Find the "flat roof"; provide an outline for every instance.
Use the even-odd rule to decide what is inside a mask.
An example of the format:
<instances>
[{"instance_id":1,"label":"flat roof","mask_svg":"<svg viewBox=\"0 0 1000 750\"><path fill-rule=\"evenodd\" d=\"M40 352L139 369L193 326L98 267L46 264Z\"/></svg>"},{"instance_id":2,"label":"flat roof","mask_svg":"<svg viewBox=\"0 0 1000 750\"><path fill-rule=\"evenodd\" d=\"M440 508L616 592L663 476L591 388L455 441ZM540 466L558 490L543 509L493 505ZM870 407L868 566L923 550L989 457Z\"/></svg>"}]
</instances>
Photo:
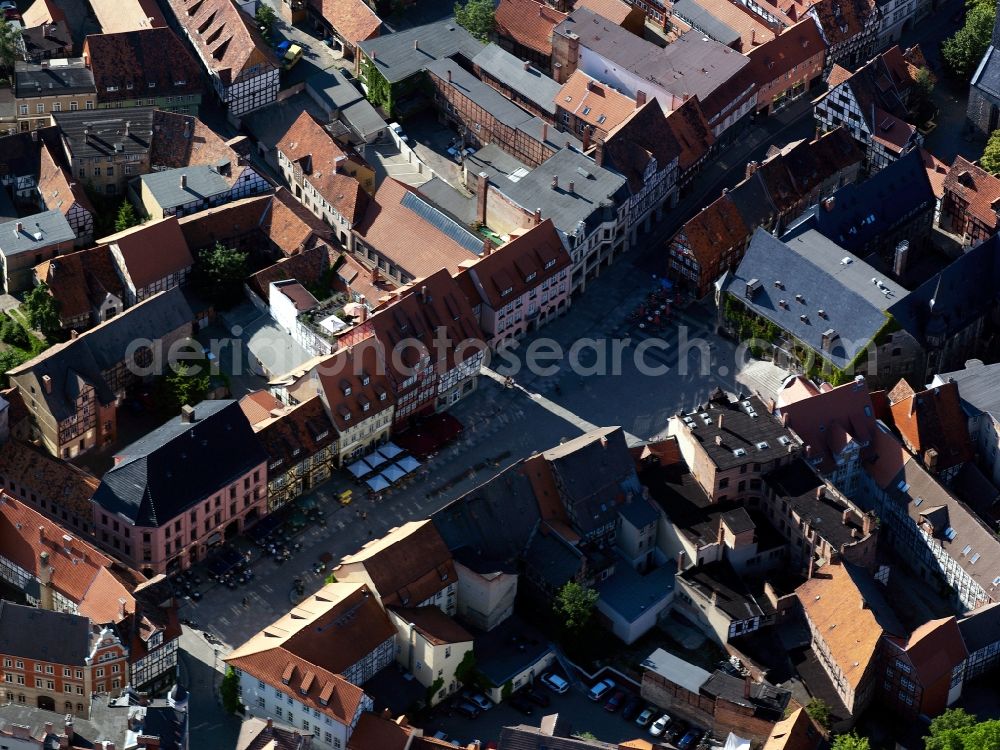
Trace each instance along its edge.
<instances>
[{"instance_id":1,"label":"flat roof","mask_svg":"<svg viewBox=\"0 0 1000 750\"><path fill-rule=\"evenodd\" d=\"M15 65L15 90L17 98L43 97L77 93L96 93L93 72L85 66L82 58L61 58L46 61L42 63L28 63L18 60Z\"/></svg>"},{"instance_id":2,"label":"flat roof","mask_svg":"<svg viewBox=\"0 0 1000 750\"><path fill-rule=\"evenodd\" d=\"M630 623L636 621L648 610L655 607L672 595L675 586L676 560L671 560L649 572L641 574L623 559L619 559L613 575L598 585L600 600Z\"/></svg>"},{"instance_id":3,"label":"flat roof","mask_svg":"<svg viewBox=\"0 0 1000 750\"><path fill-rule=\"evenodd\" d=\"M460 54L470 60L485 46L455 21L454 17L448 18L361 42L358 46L369 60L373 61L376 67L389 83L397 83L423 70L428 62Z\"/></svg>"},{"instance_id":4,"label":"flat roof","mask_svg":"<svg viewBox=\"0 0 1000 750\"><path fill-rule=\"evenodd\" d=\"M561 88L560 84L534 67L524 62L514 55L495 44L490 43L472 59L473 65L510 88L548 113L555 114L556 108L554 100Z\"/></svg>"},{"instance_id":5,"label":"flat roof","mask_svg":"<svg viewBox=\"0 0 1000 750\"><path fill-rule=\"evenodd\" d=\"M711 676L710 672L691 664L661 648L657 648L640 663L643 668L654 672L673 683L678 685L693 693L699 693L701 687Z\"/></svg>"}]
</instances>

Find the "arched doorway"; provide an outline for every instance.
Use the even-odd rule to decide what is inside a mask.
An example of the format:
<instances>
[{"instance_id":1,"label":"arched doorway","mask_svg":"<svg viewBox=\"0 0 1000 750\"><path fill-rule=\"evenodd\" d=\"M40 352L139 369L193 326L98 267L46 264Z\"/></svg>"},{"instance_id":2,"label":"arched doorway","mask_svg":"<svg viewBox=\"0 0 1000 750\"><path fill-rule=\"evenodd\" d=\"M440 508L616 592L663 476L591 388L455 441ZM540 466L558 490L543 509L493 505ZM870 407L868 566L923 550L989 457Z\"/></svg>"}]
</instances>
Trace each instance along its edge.
<instances>
[{"instance_id":1,"label":"arched doorway","mask_svg":"<svg viewBox=\"0 0 1000 750\"><path fill-rule=\"evenodd\" d=\"M234 519L225 527L224 534L224 538L227 540L234 538L240 534L240 524L239 519Z\"/></svg>"},{"instance_id":2,"label":"arched doorway","mask_svg":"<svg viewBox=\"0 0 1000 750\"><path fill-rule=\"evenodd\" d=\"M41 695L37 697L37 707L40 709L50 711L55 711L55 703L54 699L48 696Z\"/></svg>"},{"instance_id":3,"label":"arched doorway","mask_svg":"<svg viewBox=\"0 0 1000 750\"><path fill-rule=\"evenodd\" d=\"M244 518L244 529L245 529L258 521L260 513L258 508L254 507L248 512Z\"/></svg>"}]
</instances>

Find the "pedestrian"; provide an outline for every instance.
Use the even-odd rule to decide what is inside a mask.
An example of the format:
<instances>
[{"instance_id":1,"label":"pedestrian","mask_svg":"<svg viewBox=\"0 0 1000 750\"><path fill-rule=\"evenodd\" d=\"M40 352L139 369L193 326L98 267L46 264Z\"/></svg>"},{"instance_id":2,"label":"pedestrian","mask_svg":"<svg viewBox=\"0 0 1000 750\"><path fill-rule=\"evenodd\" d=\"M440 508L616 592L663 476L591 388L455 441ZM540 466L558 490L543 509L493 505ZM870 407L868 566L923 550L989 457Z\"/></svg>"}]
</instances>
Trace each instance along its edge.
<instances>
[{"instance_id":1,"label":"pedestrian","mask_svg":"<svg viewBox=\"0 0 1000 750\"><path fill-rule=\"evenodd\" d=\"M244 597L242 601L242 604L244 608L248 607L249 601L247 597Z\"/></svg>"}]
</instances>

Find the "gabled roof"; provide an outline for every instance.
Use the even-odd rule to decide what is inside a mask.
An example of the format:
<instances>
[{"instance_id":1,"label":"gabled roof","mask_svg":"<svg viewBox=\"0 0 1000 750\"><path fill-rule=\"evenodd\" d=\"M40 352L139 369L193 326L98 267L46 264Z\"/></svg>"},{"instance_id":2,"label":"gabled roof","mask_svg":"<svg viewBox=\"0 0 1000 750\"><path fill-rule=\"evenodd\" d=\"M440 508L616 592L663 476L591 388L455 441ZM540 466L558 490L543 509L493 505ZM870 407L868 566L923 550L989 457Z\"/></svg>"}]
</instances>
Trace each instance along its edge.
<instances>
[{"instance_id":1,"label":"gabled roof","mask_svg":"<svg viewBox=\"0 0 1000 750\"><path fill-rule=\"evenodd\" d=\"M257 437L266 452L270 476L277 476L292 469L297 464L323 449L336 443L337 435L318 395L306 400L276 417L270 419L266 424L255 426Z\"/></svg>"},{"instance_id":2,"label":"gabled roof","mask_svg":"<svg viewBox=\"0 0 1000 750\"><path fill-rule=\"evenodd\" d=\"M185 422L178 416L121 450L115 457L116 464L104 476L94 498L96 504L110 513L117 513L137 526L159 527L266 461L267 455L255 437L252 428L235 400L207 400L195 405L193 422Z\"/></svg>"},{"instance_id":3,"label":"gabled roof","mask_svg":"<svg viewBox=\"0 0 1000 750\"><path fill-rule=\"evenodd\" d=\"M771 730L761 750L818 750L825 745L825 730L818 725L809 715L804 708L799 707L785 718L775 724Z\"/></svg>"},{"instance_id":4,"label":"gabled roof","mask_svg":"<svg viewBox=\"0 0 1000 750\"><path fill-rule=\"evenodd\" d=\"M413 729L402 716L395 720L369 712L364 712L361 716L348 742L347 750L407 750L410 746L410 737L413 733Z\"/></svg>"},{"instance_id":5,"label":"gabled roof","mask_svg":"<svg viewBox=\"0 0 1000 750\"><path fill-rule=\"evenodd\" d=\"M8 257L23 254L33 253L47 247L68 243L75 239L75 235L64 214L58 210L49 210L0 224L0 253Z\"/></svg>"},{"instance_id":6,"label":"gabled roof","mask_svg":"<svg viewBox=\"0 0 1000 750\"><path fill-rule=\"evenodd\" d=\"M153 131L149 151L150 165L155 170L165 170L202 165L212 167L232 185L241 174L238 168L242 161L238 152L227 142L195 116L161 110L153 112Z\"/></svg>"},{"instance_id":7,"label":"gabled roof","mask_svg":"<svg viewBox=\"0 0 1000 750\"><path fill-rule=\"evenodd\" d=\"M741 245L752 231L751 227L746 226L740 213L729 193L721 196L697 213L685 223L673 241L680 241L682 232L686 251L695 259L702 268L710 269L718 266L723 255L727 250Z\"/></svg>"},{"instance_id":8,"label":"gabled roof","mask_svg":"<svg viewBox=\"0 0 1000 750\"><path fill-rule=\"evenodd\" d=\"M527 65L517 57L491 42L472 59L473 66L500 82L524 98L551 114L555 113L555 100L560 89L560 84L534 67Z\"/></svg>"},{"instance_id":9,"label":"gabled roof","mask_svg":"<svg viewBox=\"0 0 1000 750\"><path fill-rule=\"evenodd\" d=\"M884 138L894 141L899 138L891 132L891 128L883 128L884 123L900 121L906 126L909 112L906 102L910 89L915 85L917 68L926 66L918 44L904 52L896 45L870 60L853 73L846 73L841 70L836 71L833 79L836 84L831 86L821 99L828 97L834 90L843 86L849 87L860 109L861 117L874 137L882 133ZM829 4L838 5L842 0L822 0L813 9ZM853 7L849 1L844 7ZM856 4L866 0L854 0Z\"/></svg>"},{"instance_id":10,"label":"gabled roof","mask_svg":"<svg viewBox=\"0 0 1000 750\"><path fill-rule=\"evenodd\" d=\"M675 13L681 4L687 5L691 14L686 20L718 41L746 53L776 38L775 31L743 5L725 0L683 0L673 6ZM697 7L701 12L691 12ZM717 30L723 33L717 36ZM682 17L688 15L681 12Z\"/></svg>"},{"instance_id":11,"label":"gabled roof","mask_svg":"<svg viewBox=\"0 0 1000 750\"><path fill-rule=\"evenodd\" d=\"M458 56L470 60L485 46L455 21L452 16L444 19L409 28L362 42L358 46L389 83L396 83L420 72L428 61Z\"/></svg>"},{"instance_id":12,"label":"gabled roof","mask_svg":"<svg viewBox=\"0 0 1000 750\"><path fill-rule=\"evenodd\" d=\"M308 597L234 650L226 660L235 667L246 669L253 674L270 672L269 664L294 659L307 666L305 671L314 670L340 676L395 635L397 631L368 587L358 583L335 582L327 584L316 593ZM323 685L321 681L315 691L310 691L314 701L321 696ZM276 686L274 681L264 680Z\"/></svg>"},{"instance_id":13,"label":"gabled roof","mask_svg":"<svg viewBox=\"0 0 1000 750\"><path fill-rule=\"evenodd\" d=\"M58 22L66 23L67 19L65 13L59 6L56 0L34 0L22 15L22 21L26 28L30 28Z\"/></svg>"},{"instance_id":14,"label":"gabled roof","mask_svg":"<svg viewBox=\"0 0 1000 750\"><path fill-rule=\"evenodd\" d=\"M434 525L429 519L407 523L388 532L385 536L367 543L357 552L342 558L341 565L360 564L371 579L383 606L416 606L457 581L457 575L450 552Z\"/></svg>"},{"instance_id":15,"label":"gabled roof","mask_svg":"<svg viewBox=\"0 0 1000 750\"><path fill-rule=\"evenodd\" d=\"M960 155L955 158L944 180L944 189L946 196L950 195L966 204L966 213L988 227L997 227L999 222L996 209L1000 200L1000 179Z\"/></svg>"},{"instance_id":16,"label":"gabled roof","mask_svg":"<svg viewBox=\"0 0 1000 750\"><path fill-rule=\"evenodd\" d=\"M941 472L973 460L975 453L968 429L968 422L962 406L957 383L949 382L916 392L903 380L889 394L889 408L895 429L903 436L904 442L931 472Z\"/></svg>"},{"instance_id":17,"label":"gabled roof","mask_svg":"<svg viewBox=\"0 0 1000 750\"><path fill-rule=\"evenodd\" d=\"M14 66L13 89L15 96L21 99L59 95L93 93L95 89L93 73L85 66L83 58L64 58L36 63L16 61Z\"/></svg>"},{"instance_id":18,"label":"gabled roof","mask_svg":"<svg viewBox=\"0 0 1000 750\"><path fill-rule=\"evenodd\" d=\"M201 58L203 64L218 75L224 85L232 85L243 74L256 66L276 67L276 61L273 53L257 28L254 20L242 11L233 0L165 0L178 23L182 27Z\"/></svg>"},{"instance_id":19,"label":"gabled roof","mask_svg":"<svg viewBox=\"0 0 1000 750\"><path fill-rule=\"evenodd\" d=\"M568 16L536 0L501 0L496 8L494 20L498 36L511 38L520 45L547 57L552 54L552 30Z\"/></svg>"},{"instance_id":20,"label":"gabled roof","mask_svg":"<svg viewBox=\"0 0 1000 750\"><path fill-rule=\"evenodd\" d=\"M64 147L73 160L89 158L102 158L116 154L135 155L146 155L149 150L153 132L153 120L155 109L144 106L125 109L88 110L53 113L52 117L61 135Z\"/></svg>"},{"instance_id":21,"label":"gabled roof","mask_svg":"<svg viewBox=\"0 0 1000 750\"><path fill-rule=\"evenodd\" d=\"M395 400L385 374L383 355L374 337L369 337L348 348L342 348L320 361L316 366L320 392L330 418L340 433L393 407Z\"/></svg>"},{"instance_id":22,"label":"gabled roof","mask_svg":"<svg viewBox=\"0 0 1000 750\"><path fill-rule=\"evenodd\" d=\"M417 632L429 643L434 646L463 643L472 643L473 637L469 632L435 605L427 605L414 608L398 607L389 607L392 613L409 624L413 624Z\"/></svg>"},{"instance_id":23,"label":"gabled roof","mask_svg":"<svg viewBox=\"0 0 1000 750\"><path fill-rule=\"evenodd\" d=\"M87 315L110 294L120 300L124 300L124 289L108 244L89 249L58 256L35 267L36 278L47 285L50 293L59 303L60 321L68 321L78 316Z\"/></svg>"},{"instance_id":24,"label":"gabled roof","mask_svg":"<svg viewBox=\"0 0 1000 750\"><path fill-rule=\"evenodd\" d=\"M149 195L157 206L165 211L187 205L197 201L202 201L201 205L210 200L226 196L231 187L229 179L212 166L199 164L180 168L153 172L139 176L141 190Z\"/></svg>"},{"instance_id":25,"label":"gabled roof","mask_svg":"<svg viewBox=\"0 0 1000 750\"><path fill-rule=\"evenodd\" d=\"M372 38L378 36L382 21L375 12L362 0L311 0L310 5L346 40L353 45Z\"/></svg>"},{"instance_id":26,"label":"gabled roof","mask_svg":"<svg viewBox=\"0 0 1000 750\"><path fill-rule=\"evenodd\" d=\"M194 316L180 289L174 288L151 297L69 341L57 344L8 372L25 394L29 389L58 423L76 413L76 400L82 388L92 386L100 403L109 405L116 397L102 375L125 361L129 345L138 340L157 340L191 324Z\"/></svg>"},{"instance_id":27,"label":"gabled roof","mask_svg":"<svg viewBox=\"0 0 1000 750\"><path fill-rule=\"evenodd\" d=\"M475 280L477 290L493 310L500 310L507 302L518 298L530 289L555 276L571 265L572 261L550 219L546 219L523 234L489 253L485 254L465 271Z\"/></svg>"},{"instance_id":28,"label":"gabled roof","mask_svg":"<svg viewBox=\"0 0 1000 750\"><path fill-rule=\"evenodd\" d=\"M21 35L24 45L26 59L52 58L67 55L73 47L73 38L66 21L61 20L50 24L41 25L22 29Z\"/></svg>"},{"instance_id":29,"label":"gabled roof","mask_svg":"<svg viewBox=\"0 0 1000 750\"><path fill-rule=\"evenodd\" d=\"M92 518L91 498L99 485L99 480L95 477L70 463L54 457L31 445L15 440L8 440L0 446L0 463L5 477L12 487L15 482L20 486L45 487L50 494L50 498L57 500L60 509L67 509L80 518Z\"/></svg>"},{"instance_id":30,"label":"gabled roof","mask_svg":"<svg viewBox=\"0 0 1000 750\"><path fill-rule=\"evenodd\" d=\"M715 141L714 134L705 117L697 98L693 97L668 114L666 118L667 124L681 148L679 160L679 169L682 174L702 160Z\"/></svg>"},{"instance_id":31,"label":"gabled roof","mask_svg":"<svg viewBox=\"0 0 1000 750\"><path fill-rule=\"evenodd\" d=\"M201 72L196 61L180 39L168 28L164 26L117 33L107 33L88 36L84 44L84 55L93 73L98 101L108 102L142 98L146 96L164 97L173 96L188 96L203 91Z\"/></svg>"},{"instance_id":32,"label":"gabled roof","mask_svg":"<svg viewBox=\"0 0 1000 750\"><path fill-rule=\"evenodd\" d=\"M796 593L808 618L823 638L825 649L850 686L857 691L870 666L876 658L880 640L885 635L903 635L904 629L866 572L847 563L831 563L822 567L815 576L798 587Z\"/></svg>"},{"instance_id":33,"label":"gabled roof","mask_svg":"<svg viewBox=\"0 0 1000 750\"><path fill-rule=\"evenodd\" d=\"M193 264L193 259L175 216L149 222L101 239L102 243L108 244L119 253L124 263L125 269L136 289L141 289L169 276L190 268Z\"/></svg>"},{"instance_id":34,"label":"gabled roof","mask_svg":"<svg viewBox=\"0 0 1000 750\"><path fill-rule=\"evenodd\" d=\"M40 156L41 163L38 181L38 191L46 209L59 211L66 217L73 206L78 206L89 212L93 216L95 212L94 208L82 185L73 180L70 171L54 158L47 145L43 141Z\"/></svg>"},{"instance_id":35,"label":"gabled roof","mask_svg":"<svg viewBox=\"0 0 1000 750\"><path fill-rule=\"evenodd\" d=\"M611 166L624 175L633 194L639 194L644 188L647 168L654 162L657 171L665 170L672 161L679 160L682 149L673 134L659 100L653 98L628 114L625 120L609 132L604 142L603 152L605 165Z\"/></svg>"},{"instance_id":36,"label":"gabled roof","mask_svg":"<svg viewBox=\"0 0 1000 750\"><path fill-rule=\"evenodd\" d=\"M252 716L243 720L234 750L301 750L303 740L309 740L313 737L312 733L284 725L270 718L266 719ZM364 713L362 719L372 714Z\"/></svg>"},{"instance_id":37,"label":"gabled roof","mask_svg":"<svg viewBox=\"0 0 1000 750\"><path fill-rule=\"evenodd\" d=\"M761 86L781 78L825 49L825 44L816 24L811 18L805 18L782 30L781 34L768 39L750 49L744 48L751 62L750 68L754 81ZM832 87L837 84L832 71L827 85ZM834 71L840 67L835 65Z\"/></svg>"},{"instance_id":38,"label":"gabled roof","mask_svg":"<svg viewBox=\"0 0 1000 750\"><path fill-rule=\"evenodd\" d=\"M971 655L980 650L994 645L1000 638L1000 602L995 602L978 608L960 619L958 623L964 644Z\"/></svg>"},{"instance_id":39,"label":"gabled roof","mask_svg":"<svg viewBox=\"0 0 1000 750\"><path fill-rule=\"evenodd\" d=\"M240 408L246 416L251 425L257 431L266 423L270 422L288 409L285 405L276 398L270 391L262 389L248 393L239 399Z\"/></svg>"},{"instance_id":40,"label":"gabled roof","mask_svg":"<svg viewBox=\"0 0 1000 750\"><path fill-rule=\"evenodd\" d=\"M581 8L586 8L611 21L619 25L625 25L631 13L639 9L621 0L577 0L574 7Z\"/></svg>"},{"instance_id":41,"label":"gabled roof","mask_svg":"<svg viewBox=\"0 0 1000 750\"><path fill-rule=\"evenodd\" d=\"M635 100L607 85L600 82L577 69L562 87L555 98L554 102L556 106L574 115L577 119L602 130L609 131L623 123L636 109Z\"/></svg>"},{"instance_id":42,"label":"gabled roof","mask_svg":"<svg viewBox=\"0 0 1000 750\"><path fill-rule=\"evenodd\" d=\"M809 12L815 16L822 30L828 46L833 46L847 41L862 33L877 13L874 2L870 0L820 0L809 8Z\"/></svg>"},{"instance_id":43,"label":"gabled roof","mask_svg":"<svg viewBox=\"0 0 1000 750\"><path fill-rule=\"evenodd\" d=\"M125 32L156 27L165 27L167 23L155 0L88 0L91 8L99 23L104 34Z\"/></svg>"},{"instance_id":44,"label":"gabled roof","mask_svg":"<svg viewBox=\"0 0 1000 750\"><path fill-rule=\"evenodd\" d=\"M276 149L290 161L301 168L304 177L337 212L353 226L361 219L367 207L369 197L357 179L338 170L338 166L349 157L308 111L303 112L277 142Z\"/></svg>"},{"instance_id":45,"label":"gabled roof","mask_svg":"<svg viewBox=\"0 0 1000 750\"><path fill-rule=\"evenodd\" d=\"M482 251L484 241L425 201L416 190L388 176L381 184L356 230L363 242L373 248L413 278L427 277L443 269L455 272L463 262L476 259ZM412 241L414 237L420 238L419 242Z\"/></svg>"},{"instance_id":46,"label":"gabled roof","mask_svg":"<svg viewBox=\"0 0 1000 750\"><path fill-rule=\"evenodd\" d=\"M891 638L892 641L907 653L921 685L927 688L944 679L950 679L954 669L968 657L968 652L964 643L959 624L954 616L944 618L929 620L913 631L908 638Z\"/></svg>"}]
</instances>

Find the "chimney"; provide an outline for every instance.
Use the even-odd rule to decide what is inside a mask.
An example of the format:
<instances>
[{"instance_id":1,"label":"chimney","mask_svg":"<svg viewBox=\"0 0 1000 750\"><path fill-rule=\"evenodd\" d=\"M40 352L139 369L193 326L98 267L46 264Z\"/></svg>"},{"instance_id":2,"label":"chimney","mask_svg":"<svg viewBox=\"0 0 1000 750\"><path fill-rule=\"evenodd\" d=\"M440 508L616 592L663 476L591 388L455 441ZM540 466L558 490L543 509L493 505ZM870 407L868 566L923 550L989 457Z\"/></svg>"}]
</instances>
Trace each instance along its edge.
<instances>
[{"instance_id":1,"label":"chimney","mask_svg":"<svg viewBox=\"0 0 1000 750\"><path fill-rule=\"evenodd\" d=\"M187 185L187 177L186 173L182 173L180 176L180 188L182 189L186 189Z\"/></svg>"},{"instance_id":2,"label":"chimney","mask_svg":"<svg viewBox=\"0 0 1000 750\"><path fill-rule=\"evenodd\" d=\"M568 185L568 190L571 195L575 192L575 183L574 181L570 181Z\"/></svg>"},{"instance_id":3,"label":"chimney","mask_svg":"<svg viewBox=\"0 0 1000 750\"><path fill-rule=\"evenodd\" d=\"M814 573L814 559L812 555L809 556L807 575L807 580L812 578Z\"/></svg>"},{"instance_id":4,"label":"chimney","mask_svg":"<svg viewBox=\"0 0 1000 750\"><path fill-rule=\"evenodd\" d=\"M485 257L491 254L493 247L493 243L488 237L483 239L483 244L482 257Z\"/></svg>"},{"instance_id":5,"label":"chimney","mask_svg":"<svg viewBox=\"0 0 1000 750\"><path fill-rule=\"evenodd\" d=\"M529 71L531 67L531 63L527 61L523 61L523 70L525 71Z\"/></svg>"},{"instance_id":6,"label":"chimney","mask_svg":"<svg viewBox=\"0 0 1000 750\"><path fill-rule=\"evenodd\" d=\"M720 435L716 435L715 440L715 444L719 446L721 446L723 441L722 440L722 436Z\"/></svg>"},{"instance_id":7,"label":"chimney","mask_svg":"<svg viewBox=\"0 0 1000 750\"><path fill-rule=\"evenodd\" d=\"M835 196L830 196L822 201L822 205L827 212L833 211L835 204Z\"/></svg>"},{"instance_id":8,"label":"chimney","mask_svg":"<svg viewBox=\"0 0 1000 750\"><path fill-rule=\"evenodd\" d=\"M559 186L558 177L557 175L553 175L551 181L551 187L553 190L557 190Z\"/></svg>"},{"instance_id":9,"label":"chimney","mask_svg":"<svg viewBox=\"0 0 1000 750\"><path fill-rule=\"evenodd\" d=\"M64 721L64 734L65 734L69 745L71 746L75 735L75 732L73 718L71 714L66 714Z\"/></svg>"},{"instance_id":10,"label":"chimney","mask_svg":"<svg viewBox=\"0 0 1000 750\"><path fill-rule=\"evenodd\" d=\"M191 424L195 422L195 411L193 407L185 403L181 408L180 420L182 423Z\"/></svg>"},{"instance_id":11,"label":"chimney","mask_svg":"<svg viewBox=\"0 0 1000 750\"><path fill-rule=\"evenodd\" d=\"M541 211L541 207L535 209L533 220L533 225L538 226L542 222Z\"/></svg>"},{"instance_id":12,"label":"chimney","mask_svg":"<svg viewBox=\"0 0 1000 750\"><path fill-rule=\"evenodd\" d=\"M46 374L42 376L42 381L44 389L47 394L51 395L52 391L52 379L50 375Z\"/></svg>"},{"instance_id":13,"label":"chimney","mask_svg":"<svg viewBox=\"0 0 1000 750\"><path fill-rule=\"evenodd\" d=\"M591 129L588 125L583 128L582 139L582 149L585 153L590 147L591 143Z\"/></svg>"},{"instance_id":14,"label":"chimney","mask_svg":"<svg viewBox=\"0 0 1000 750\"><path fill-rule=\"evenodd\" d=\"M647 93L639 89L636 93L636 109L640 108L647 103Z\"/></svg>"},{"instance_id":15,"label":"chimney","mask_svg":"<svg viewBox=\"0 0 1000 750\"><path fill-rule=\"evenodd\" d=\"M52 593L52 569L49 563L49 552L44 552L38 556L38 587L39 591L38 598L38 608L51 610L55 609L55 604Z\"/></svg>"},{"instance_id":16,"label":"chimney","mask_svg":"<svg viewBox=\"0 0 1000 750\"><path fill-rule=\"evenodd\" d=\"M787 427L789 422L789 415L787 412L783 412L781 416L781 422L782 426Z\"/></svg>"},{"instance_id":17,"label":"chimney","mask_svg":"<svg viewBox=\"0 0 1000 750\"><path fill-rule=\"evenodd\" d=\"M595 149L593 154L593 158L595 162L598 167L603 167L603 148L604 144L602 139L598 139L595 144Z\"/></svg>"},{"instance_id":18,"label":"chimney","mask_svg":"<svg viewBox=\"0 0 1000 750\"><path fill-rule=\"evenodd\" d=\"M480 172L477 176L476 194L477 202L477 209L476 218L479 223L485 226L487 214L487 200L489 184L489 178L488 174L484 172Z\"/></svg>"},{"instance_id":19,"label":"chimney","mask_svg":"<svg viewBox=\"0 0 1000 750\"><path fill-rule=\"evenodd\" d=\"M414 50L419 51L420 49L419 44L419 40L415 39L413 45Z\"/></svg>"},{"instance_id":20,"label":"chimney","mask_svg":"<svg viewBox=\"0 0 1000 750\"><path fill-rule=\"evenodd\" d=\"M15 237L19 237L23 231L23 223L19 221L15 225Z\"/></svg>"},{"instance_id":21,"label":"chimney","mask_svg":"<svg viewBox=\"0 0 1000 750\"><path fill-rule=\"evenodd\" d=\"M446 70L447 81L448 83L452 83L452 73L451 69Z\"/></svg>"},{"instance_id":22,"label":"chimney","mask_svg":"<svg viewBox=\"0 0 1000 750\"><path fill-rule=\"evenodd\" d=\"M676 563L677 563L677 571L679 572L684 570L684 565L685 553L683 549L678 551Z\"/></svg>"},{"instance_id":23,"label":"chimney","mask_svg":"<svg viewBox=\"0 0 1000 750\"><path fill-rule=\"evenodd\" d=\"M273 730L273 722L272 718L269 717L266 722L266 728L269 733Z\"/></svg>"},{"instance_id":24,"label":"chimney","mask_svg":"<svg viewBox=\"0 0 1000 750\"><path fill-rule=\"evenodd\" d=\"M44 725L44 729L43 729L45 737L47 737L53 733L54 726L52 722L45 722Z\"/></svg>"},{"instance_id":25,"label":"chimney","mask_svg":"<svg viewBox=\"0 0 1000 750\"><path fill-rule=\"evenodd\" d=\"M758 162L752 160L747 163L745 175L748 178L752 176L756 172L758 168Z\"/></svg>"},{"instance_id":26,"label":"chimney","mask_svg":"<svg viewBox=\"0 0 1000 750\"><path fill-rule=\"evenodd\" d=\"M541 136L541 140L543 143L547 142L548 134L548 123L544 122L542 124Z\"/></svg>"},{"instance_id":27,"label":"chimney","mask_svg":"<svg viewBox=\"0 0 1000 750\"><path fill-rule=\"evenodd\" d=\"M425 284L421 286L420 294L422 302L426 304L428 301L427 288Z\"/></svg>"},{"instance_id":28,"label":"chimney","mask_svg":"<svg viewBox=\"0 0 1000 750\"><path fill-rule=\"evenodd\" d=\"M929 472L935 473L938 461L938 454L937 450L933 448L930 448L925 451L924 457L924 461Z\"/></svg>"},{"instance_id":29,"label":"chimney","mask_svg":"<svg viewBox=\"0 0 1000 750\"><path fill-rule=\"evenodd\" d=\"M130 133L130 121L126 121L125 124L124 134L126 138L129 137Z\"/></svg>"},{"instance_id":30,"label":"chimney","mask_svg":"<svg viewBox=\"0 0 1000 750\"><path fill-rule=\"evenodd\" d=\"M119 610L119 617L124 618L127 612L126 607L126 598L118 598Z\"/></svg>"},{"instance_id":31,"label":"chimney","mask_svg":"<svg viewBox=\"0 0 1000 750\"><path fill-rule=\"evenodd\" d=\"M893 274L898 278L902 278L906 271L910 241L904 239L897 245L894 256Z\"/></svg>"},{"instance_id":32,"label":"chimney","mask_svg":"<svg viewBox=\"0 0 1000 750\"><path fill-rule=\"evenodd\" d=\"M357 320L358 324L362 324L366 322L367 318L368 310L366 305L361 305L358 312Z\"/></svg>"},{"instance_id":33,"label":"chimney","mask_svg":"<svg viewBox=\"0 0 1000 750\"><path fill-rule=\"evenodd\" d=\"M38 140L38 134L37 130L33 130L31 133L31 137L33 142L37 142Z\"/></svg>"},{"instance_id":34,"label":"chimney","mask_svg":"<svg viewBox=\"0 0 1000 750\"><path fill-rule=\"evenodd\" d=\"M847 525L849 521L851 513L850 509L846 508L842 514L842 524Z\"/></svg>"},{"instance_id":35,"label":"chimney","mask_svg":"<svg viewBox=\"0 0 1000 750\"><path fill-rule=\"evenodd\" d=\"M724 425L724 414L720 413L718 417L718 422L717 420L718 427L721 431L723 429Z\"/></svg>"},{"instance_id":36,"label":"chimney","mask_svg":"<svg viewBox=\"0 0 1000 750\"><path fill-rule=\"evenodd\" d=\"M746 675L744 681L744 698L749 700L751 696L752 682L750 675Z\"/></svg>"},{"instance_id":37,"label":"chimney","mask_svg":"<svg viewBox=\"0 0 1000 750\"><path fill-rule=\"evenodd\" d=\"M751 40L751 45L754 46L757 44L756 37L756 30L755 28L750 31L752 31Z\"/></svg>"},{"instance_id":38,"label":"chimney","mask_svg":"<svg viewBox=\"0 0 1000 750\"><path fill-rule=\"evenodd\" d=\"M823 501L825 494L825 489L823 485L816 488L815 494L817 501Z\"/></svg>"},{"instance_id":39,"label":"chimney","mask_svg":"<svg viewBox=\"0 0 1000 750\"><path fill-rule=\"evenodd\" d=\"M563 80L562 69L562 63L558 62L553 64L553 79L558 83L563 84L566 82Z\"/></svg>"}]
</instances>

